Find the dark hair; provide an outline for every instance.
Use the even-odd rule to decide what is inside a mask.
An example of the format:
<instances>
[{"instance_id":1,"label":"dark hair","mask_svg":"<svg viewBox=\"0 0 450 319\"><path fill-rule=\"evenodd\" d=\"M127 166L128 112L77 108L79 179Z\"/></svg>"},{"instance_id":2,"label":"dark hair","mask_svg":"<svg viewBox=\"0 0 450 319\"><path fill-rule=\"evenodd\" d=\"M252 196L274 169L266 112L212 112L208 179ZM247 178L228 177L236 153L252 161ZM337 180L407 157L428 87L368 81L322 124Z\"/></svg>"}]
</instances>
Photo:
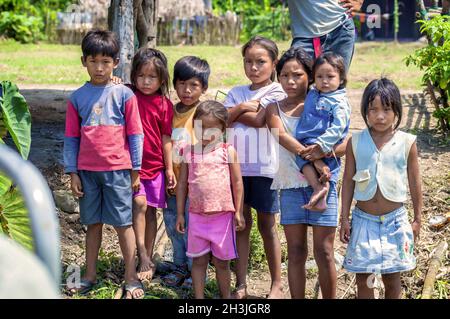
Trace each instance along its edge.
<instances>
[{"instance_id":1,"label":"dark hair","mask_svg":"<svg viewBox=\"0 0 450 319\"><path fill-rule=\"evenodd\" d=\"M94 57L99 54L113 58L115 60L117 59L119 54L120 48L119 42L115 33L110 31L102 30L90 30L84 37L81 44L83 56L85 60L89 55Z\"/></svg>"},{"instance_id":2,"label":"dark hair","mask_svg":"<svg viewBox=\"0 0 450 319\"><path fill-rule=\"evenodd\" d=\"M137 75L139 71L145 64L149 63L153 63L154 66L158 75L159 80L161 84L160 88L158 89L158 93L165 96L169 96L169 74L167 64L167 59L165 55L160 51L155 49L149 48L140 48L137 52L133 58L131 72L131 83L136 87L136 81Z\"/></svg>"},{"instance_id":3,"label":"dark hair","mask_svg":"<svg viewBox=\"0 0 450 319\"><path fill-rule=\"evenodd\" d=\"M219 120L223 126L223 130L225 130L227 126L228 117L228 113L227 110L222 103L212 100L207 100L202 102L198 105L196 110L193 116L193 120L195 120L203 116L211 115L215 118Z\"/></svg>"},{"instance_id":4,"label":"dark hair","mask_svg":"<svg viewBox=\"0 0 450 319\"><path fill-rule=\"evenodd\" d=\"M402 107L400 91L393 81L383 77L384 78L372 80L367 86L364 91L361 102L361 114L367 126L369 126L367 119L368 109L370 105L377 96L379 96L383 106L387 106L391 107L397 119L394 129L398 128L401 122L402 116Z\"/></svg>"},{"instance_id":5,"label":"dark hair","mask_svg":"<svg viewBox=\"0 0 450 319\"><path fill-rule=\"evenodd\" d=\"M345 88L347 81L346 69L343 57L339 55L332 52L326 52L322 54L315 60L313 67L313 77L315 80L315 74L317 70L318 67L326 63L330 64L339 74L339 75L341 82L339 89Z\"/></svg>"},{"instance_id":6,"label":"dark hair","mask_svg":"<svg viewBox=\"0 0 450 319\"><path fill-rule=\"evenodd\" d=\"M309 54L301 47L292 47L285 52L284 52L277 64L276 69L278 81L282 70L285 64L289 61L294 59L300 64L301 64L308 76L309 84L313 83L312 71L312 67L313 61Z\"/></svg>"},{"instance_id":7,"label":"dark hair","mask_svg":"<svg viewBox=\"0 0 450 319\"><path fill-rule=\"evenodd\" d=\"M185 81L194 78L198 78L204 88L208 88L208 81L210 73L210 67L207 61L198 57L192 56L185 56L178 60L174 66L173 85L175 86L177 80L181 81Z\"/></svg>"},{"instance_id":8,"label":"dark hair","mask_svg":"<svg viewBox=\"0 0 450 319\"><path fill-rule=\"evenodd\" d=\"M275 42L269 39L259 36L253 36L247 43L243 45L242 50L242 56L245 57L246 51L250 48L256 45L257 45L267 50L272 61L272 62L276 62L278 58L279 51L277 46ZM275 72L273 72L271 76L271 80L274 81L275 79Z\"/></svg>"}]
</instances>

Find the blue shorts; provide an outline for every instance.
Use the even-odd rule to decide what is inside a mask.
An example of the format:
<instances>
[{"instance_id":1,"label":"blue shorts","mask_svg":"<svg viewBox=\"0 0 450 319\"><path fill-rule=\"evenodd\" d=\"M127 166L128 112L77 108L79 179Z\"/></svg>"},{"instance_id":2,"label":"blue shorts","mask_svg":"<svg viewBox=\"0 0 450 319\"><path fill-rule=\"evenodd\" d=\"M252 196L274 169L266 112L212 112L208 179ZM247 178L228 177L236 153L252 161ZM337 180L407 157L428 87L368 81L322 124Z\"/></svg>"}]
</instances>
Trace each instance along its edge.
<instances>
[{"instance_id":1,"label":"blue shorts","mask_svg":"<svg viewBox=\"0 0 450 319\"><path fill-rule=\"evenodd\" d=\"M327 204L328 208L323 212L312 211L302 208L302 206L308 203L313 192L313 190L311 186L292 189L282 189L280 192L280 205L281 215L280 224L284 225L305 224L315 226L322 226L337 227L338 221L338 196L335 182L330 182L330 188L327 199Z\"/></svg>"},{"instance_id":2,"label":"blue shorts","mask_svg":"<svg viewBox=\"0 0 450 319\"><path fill-rule=\"evenodd\" d=\"M102 223L111 225L117 227L132 226L132 195L130 170L118 170L116 171L79 171L79 175L81 180L84 194L80 199L80 217L81 223L86 225Z\"/></svg>"},{"instance_id":3,"label":"blue shorts","mask_svg":"<svg viewBox=\"0 0 450 319\"><path fill-rule=\"evenodd\" d=\"M274 214L279 212L278 198L278 194L277 190L273 190L270 188L272 184L273 180L272 178L257 176L243 176L244 194L244 204L251 206L253 208L258 212L265 213L270 213Z\"/></svg>"},{"instance_id":4,"label":"blue shorts","mask_svg":"<svg viewBox=\"0 0 450 319\"><path fill-rule=\"evenodd\" d=\"M403 206L391 212L380 216L368 214L356 207L353 209L351 224L351 233L347 250L343 265L347 271L357 273L371 273L386 274L412 270L416 265L416 261L413 254L414 248L414 239L411 225L408 220L408 215L406 210Z\"/></svg>"}]
</instances>

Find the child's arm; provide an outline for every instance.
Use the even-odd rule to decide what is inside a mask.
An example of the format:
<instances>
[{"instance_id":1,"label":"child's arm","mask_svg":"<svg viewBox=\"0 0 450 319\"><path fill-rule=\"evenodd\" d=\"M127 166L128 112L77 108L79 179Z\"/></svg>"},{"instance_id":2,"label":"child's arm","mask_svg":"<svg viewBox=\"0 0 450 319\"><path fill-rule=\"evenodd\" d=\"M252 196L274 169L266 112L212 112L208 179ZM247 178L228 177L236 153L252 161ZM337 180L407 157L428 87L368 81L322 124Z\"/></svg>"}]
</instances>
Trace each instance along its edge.
<instances>
[{"instance_id":1,"label":"child's arm","mask_svg":"<svg viewBox=\"0 0 450 319\"><path fill-rule=\"evenodd\" d=\"M407 170L408 176L409 187L413 205L414 213L414 219L411 225L414 235L414 239L415 241L419 239L421 223L421 215L423 202L422 197L421 177L420 172L418 160L418 154L417 145L415 141L411 147L408 158Z\"/></svg>"},{"instance_id":2,"label":"child's arm","mask_svg":"<svg viewBox=\"0 0 450 319\"><path fill-rule=\"evenodd\" d=\"M232 190L235 207L236 213L235 211L236 231L240 231L245 229L245 219L243 215L243 184L241 172L237 154L235 150L232 146L228 146L228 151L229 165L230 173Z\"/></svg>"},{"instance_id":3,"label":"child's arm","mask_svg":"<svg viewBox=\"0 0 450 319\"><path fill-rule=\"evenodd\" d=\"M256 112L246 112L240 115L235 121L237 121L248 126L258 128L264 127L266 123L265 116L266 111L264 107L262 107Z\"/></svg>"},{"instance_id":4,"label":"child's arm","mask_svg":"<svg viewBox=\"0 0 450 319\"><path fill-rule=\"evenodd\" d=\"M181 165L181 168L179 176L178 185L176 189L177 216L176 225L176 230L180 233L185 233L185 219L184 217L186 201L187 189L188 167L188 164L184 161Z\"/></svg>"},{"instance_id":5,"label":"child's arm","mask_svg":"<svg viewBox=\"0 0 450 319\"><path fill-rule=\"evenodd\" d=\"M79 149L80 145L80 135L81 137L80 128L80 118L78 113L71 101L68 101L66 115L66 119L63 156L64 160L65 172L71 175L71 188L72 192L75 197L81 197L85 194L82 191L82 184L80 179L78 175L77 165Z\"/></svg>"},{"instance_id":6,"label":"child's arm","mask_svg":"<svg viewBox=\"0 0 450 319\"><path fill-rule=\"evenodd\" d=\"M355 159L352 148L351 137L347 144L345 167L343 178L342 191L342 204L341 208L340 231L340 240L344 243L348 243L350 236L350 223L349 219L350 211L354 193L355 182L353 181L353 177L355 174L356 168L356 164Z\"/></svg>"},{"instance_id":7,"label":"child's arm","mask_svg":"<svg viewBox=\"0 0 450 319\"><path fill-rule=\"evenodd\" d=\"M162 137L163 145L163 152L165 167L165 174L168 182L166 188L169 189L173 189L175 188L177 183L175 175L173 170L172 153L172 144L171 137L167 135L163 135Z\"/></svg>"},{"instance_id":8,"label":"child's arm","mask_svg":"<svg viewBox=\"0 0 450 319\"><path fill-rule=\"evenodd\" d=\"M279 116L277 106L274 104L269 104L266 110L266 119L267 125L271 132L278 141L280 145L281 145L289 151L295 154L297 154L305 148L299 141L285 131L283 124Z\"/></svg>"},{"instance_id":9,"label":"child's arm","mask_svg":"<svg viewBox=\"0 0 450 319\"><path fill-rule=\"evenodd\" d=\"M228 125L232 124L234 122L243 114L247 112L256 112L259 106L259 101L254 100L256 101L247 101L234 106L227 109L228 111L229 118L228 119Z\"/></svg>"}]
</instances>

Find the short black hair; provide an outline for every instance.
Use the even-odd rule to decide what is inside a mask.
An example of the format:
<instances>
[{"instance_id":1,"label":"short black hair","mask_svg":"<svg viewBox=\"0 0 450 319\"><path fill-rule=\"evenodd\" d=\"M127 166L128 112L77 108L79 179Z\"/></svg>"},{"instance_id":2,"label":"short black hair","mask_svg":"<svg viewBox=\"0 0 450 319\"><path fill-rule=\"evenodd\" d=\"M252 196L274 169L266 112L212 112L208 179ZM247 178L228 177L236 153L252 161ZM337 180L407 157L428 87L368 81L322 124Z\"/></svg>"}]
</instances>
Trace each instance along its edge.
<instances>
[{"instance_id":1,"label":"short black hair","mask_svg":"<svg viewBox=\"0 0 450 319\"><path fill-rule=\"evenodd\" d=\"M313 60L307 52L303 48L299 47L292 47L285 52L284 52L277 64L276 69L278 81L282 70L286 62L295 59L298 63L302 65L304 69L308 76L309 84L313 83L312 70Z\"/></svg>"},{"instance_id":2,"label":"short black hair","mask_svg":"<svg viewBox=\"0 0 450 319\"><path fill-rule=\"evenodd\" d=\"M94 30L90 30L84 37L81 45L84 59L89 56L95 56L99 54L113 58L115 61L119 55L120 47L119 42L115 33L110 31L96 29Z\"/></svg>"},{"instance_id":3,"label":"short black hair","mask_svg":"<svg viewBox=\"0 0 450 319\"><path fill-rule=\"evenodd\" d=\"M167 59L165 55L160 51L156 49L148 48L143 48L139 49L133 58L131 72L131 81L132 85L136 86L136 80L138 73L143 66L148 63L153 63L154 66L158 75L159 80L161 84L160 88L158 89L158 93L165 96L169 96L169 74L167 65Z\"/></svg>"},{"instance_id":4,"label":"short black hair","mask_svg":"<svg viewBox=\"0 0 450 319\"><path fill-rule=\"evenodd\" d=\"M387 106L391 107L397 119L394 129L398 128L401 122L402 118L402 107L401 96L400 92L398 88L393 81L383 77L382 78L373 80L368 84L364 91L361 102L361 114L367 126L369 126L367 119L368 109L370 105L377 96L379 96L383 106Z\"/></svg>"},{"instance_id":5,"label":"short black hair","mask_svg":"<svg viewBox=\"0 0 450 319\"><path fill-rule=\"evenodd\" d=\"M175 87L177 80L182 81L186 81L193 78L198 78L204 88L208 88L208 81L210 73L210 67L207 61L198 57L194 56L186 56L179 59L174 66L173 83Z\"/></svg>"},{"instance_id":6,"label":"short black hair","mask_svg":"<svg viewBox=\"0 0 450 319\"><path fill-rule=\"evenodd\" d=\"M315 74L317 70L318 67L326 63L330 64L339 74L339 75L341 82L339 89L344 89L347 83L347 74L345 64L343 57L339 55L332 52L326 52L322 54L315 60L313 67L313 77L315 80Z\"/></svg>"}]
</instances>

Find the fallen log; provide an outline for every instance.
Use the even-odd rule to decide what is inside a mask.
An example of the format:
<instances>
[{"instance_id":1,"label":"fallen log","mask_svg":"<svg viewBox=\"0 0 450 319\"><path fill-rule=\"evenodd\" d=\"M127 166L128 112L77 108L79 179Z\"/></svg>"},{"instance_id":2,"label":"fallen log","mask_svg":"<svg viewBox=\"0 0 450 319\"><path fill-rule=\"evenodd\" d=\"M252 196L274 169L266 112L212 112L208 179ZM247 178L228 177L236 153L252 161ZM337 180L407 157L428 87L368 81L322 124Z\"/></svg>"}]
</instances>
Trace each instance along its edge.
<instances>
[{"instance_id":1,"label":"fallen log","mask_svg":"<svg viewBox=\"0 0 450 319\"><path fill-rule=\"evenodd\" d=\"M442 260L448 248L448 244L446 240L442 240L437 246L431 257L427 274L425 278L424 287L423 285L422 295L421 299L431 299L433 294L434 289L434 285L436 278L437 273L442 264Z\"/></svg>"}]
</instances>

